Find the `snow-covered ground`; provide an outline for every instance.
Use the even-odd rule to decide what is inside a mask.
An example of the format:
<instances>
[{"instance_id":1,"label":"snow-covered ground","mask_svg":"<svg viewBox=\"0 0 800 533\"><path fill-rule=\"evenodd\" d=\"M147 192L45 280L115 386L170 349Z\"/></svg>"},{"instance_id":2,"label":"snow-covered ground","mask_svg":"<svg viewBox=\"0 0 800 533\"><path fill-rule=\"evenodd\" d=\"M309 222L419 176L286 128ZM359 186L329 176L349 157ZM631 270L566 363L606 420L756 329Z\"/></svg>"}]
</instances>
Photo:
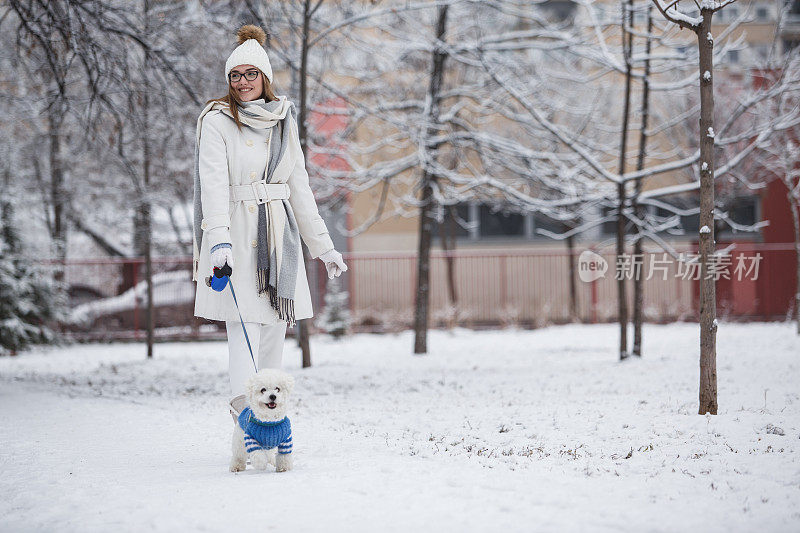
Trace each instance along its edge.
<instances>
[{"instance_id":1,"label":"snow-covered ground","mask_svg":"<svg viewBox=\"0 0 800 533\"><path fill-rule=\"evenodd\" d=\"M251 531L595 531L800 531L800 339L790 324L721 324L718 336L719 416L697 416L698 330L692 323L645 327L645 358L621 363L616 360L617 331L613 325L551 327L534 331L430 332L428 357L412 357L412 334L355 336L338 342L325 336L312 339L315 367L301 371L295 342L287 341L284 361L297 378L292 418L295 447L294 471L228 473L230 417L227 412L227 353L224 343L158 344L155 360L145 361L141 345L77 345L0 359L0 495L0 531Z\"/></svg>"}]
</instances>

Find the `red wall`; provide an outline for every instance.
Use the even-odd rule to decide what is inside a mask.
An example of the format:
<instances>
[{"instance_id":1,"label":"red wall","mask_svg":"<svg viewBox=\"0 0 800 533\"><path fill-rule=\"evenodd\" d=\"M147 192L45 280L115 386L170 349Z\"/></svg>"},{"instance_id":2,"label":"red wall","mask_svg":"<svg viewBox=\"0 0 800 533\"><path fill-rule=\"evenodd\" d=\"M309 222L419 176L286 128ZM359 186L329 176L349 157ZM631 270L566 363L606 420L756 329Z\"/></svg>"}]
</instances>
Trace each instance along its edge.
<instances>
[{"instance_id":1,"label":"red wall","mask_svg":"<svg viewBox=\"0 0 800 533\"><path fill-rule=\"evenodd\" d=\"M731 279L719 279L716 286L717 304L717 315L721 317L731 316L784 319L793 307L793 300L797 285L797 258L793 247L794 233L791 213L786 186L779 180L771 180L761 197L761 220L769 220L769 225L761 229L762 242L730 240L726 241L718 240L715 248L720 249L732 242L736 242L736 248L732 253ZM757 279L751 279L752 275L744 276L740 281L733 272L739 255L750 258L761 253ZM699 282L694 283L694 307L699 313Z\"/></svg>"}]
</instances>

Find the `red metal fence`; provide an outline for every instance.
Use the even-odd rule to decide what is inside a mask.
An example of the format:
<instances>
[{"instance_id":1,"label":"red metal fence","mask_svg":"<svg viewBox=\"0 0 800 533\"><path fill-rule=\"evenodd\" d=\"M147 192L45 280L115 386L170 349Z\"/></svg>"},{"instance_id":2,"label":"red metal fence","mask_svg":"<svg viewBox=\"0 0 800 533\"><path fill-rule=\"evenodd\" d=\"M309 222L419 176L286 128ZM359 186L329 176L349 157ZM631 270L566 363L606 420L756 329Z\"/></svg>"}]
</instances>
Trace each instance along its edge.
<instances>
[{"instance_id":1,"label":"red metal fence","mask_svg":"<svg viewBox=\"0 0 800 533\"><path fill-rule=\"evenodd\" d=\"M597 252L609 266L604 276L589 282L581 279L579 255L584 249L575 250L575 269L571 276L569 254L566 250L527 250L432 252L431 261L430 308L431 326L508 326L533 327L570 321L597 322L613 320L616 315L617 282L615 278L615 257L611 251ZM146 321L146 289L144 281L144 260L136 259L69 260L64 267L70 294L70 314L67 327L75 337L90 339L143 338ZM399 331L412 325L416 283L416 255L412 253L354 253L344 255L349 267L341 286L349 293L348 306L353 331ZM792 298L796 285L794 245L738 243L730 255L733 266L741 255L762 255L756 279L737 279L732 268L728 279L721 276L718 281L718 315L729 318L758 319L787 318L793 311ZM195 338L224 336L224 325L193 317L195 285L191 280L191 258L154 258L153 265L155 324L157 338ZM643 255L640 266L644 284L645 320L659 322L696 318L698 281L686 277L686 265L652 250ZM309 280L316 317L324 307L327 280L322 263L315 260L309 269ZM627 279L628 293L632 305L633 280ZM680 249L690 257L691 247ZM654 270L658 274L647 279Z\"/></svg>"}]
</instances>

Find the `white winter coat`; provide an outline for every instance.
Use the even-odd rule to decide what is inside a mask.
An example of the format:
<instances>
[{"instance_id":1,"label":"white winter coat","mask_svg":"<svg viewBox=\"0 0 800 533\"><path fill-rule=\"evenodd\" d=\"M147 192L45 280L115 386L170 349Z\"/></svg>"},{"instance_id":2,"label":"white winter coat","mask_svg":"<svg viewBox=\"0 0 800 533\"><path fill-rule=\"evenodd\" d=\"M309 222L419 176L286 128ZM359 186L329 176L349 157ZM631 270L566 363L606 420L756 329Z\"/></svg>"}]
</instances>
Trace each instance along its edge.
<instances>
[{"instance_id":1,"label":"white winter coat","mask_svg":"<svg viewBox=\"0 0 800 533\"><path fill-rule=\"evenodd\" d=\"M203 218L203 235L198 258L194 265L197 284L194 315L214 320L238 321L239 317L230 290L215 292L204 281L211 273L210 250L214 245L224 242L231 242L234 264L231 279L244 321L271 325L279 320L277 313L270 305L268 296L258 296L256 271L258 210L256 200L229 201L229 185L245 185L263 179L268 161L268 139L271 128L256 129L243 125L240 132L233 119L218 110L212 110L202 120L199 147L199 172ZM301 237L314 258L333 248L327 227L319 214L315 199L310 188L296 122L289 111L283 127L291 127L291 145L286 148L286 156L295 160L288 182L290 193L289 201L294 212ZM309 287L301 250L298 250L298 271L294 301L295 318L299 320L313 316Z\"/></svg>"}]
</instances>

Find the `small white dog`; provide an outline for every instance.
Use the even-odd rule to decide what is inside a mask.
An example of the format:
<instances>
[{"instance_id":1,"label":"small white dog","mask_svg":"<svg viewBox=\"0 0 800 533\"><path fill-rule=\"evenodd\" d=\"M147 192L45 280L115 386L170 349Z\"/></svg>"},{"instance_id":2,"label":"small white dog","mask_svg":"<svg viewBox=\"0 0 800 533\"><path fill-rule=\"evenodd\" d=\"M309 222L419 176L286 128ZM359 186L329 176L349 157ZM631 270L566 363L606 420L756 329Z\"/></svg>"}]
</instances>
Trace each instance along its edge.
<instances>
[{"instance_id":1,"label":"small white dog","mask_svg":"<svg viewBox=\"0 0 800 533\"><path fill-rule=\"evenodd\" d=\"M274 369L263 369L249 378L246 384L246 395L249 406L242 411L234 428L232 439L232 457L229 471L236 472L245 470L248 456L254 468L264 470L271 461L270 450L278 449L274 464L278 473L292 469L292 438L290 421L286 415L288 399L295 383L292 376L280 370Z\"/></svg>"}]
</instances>

